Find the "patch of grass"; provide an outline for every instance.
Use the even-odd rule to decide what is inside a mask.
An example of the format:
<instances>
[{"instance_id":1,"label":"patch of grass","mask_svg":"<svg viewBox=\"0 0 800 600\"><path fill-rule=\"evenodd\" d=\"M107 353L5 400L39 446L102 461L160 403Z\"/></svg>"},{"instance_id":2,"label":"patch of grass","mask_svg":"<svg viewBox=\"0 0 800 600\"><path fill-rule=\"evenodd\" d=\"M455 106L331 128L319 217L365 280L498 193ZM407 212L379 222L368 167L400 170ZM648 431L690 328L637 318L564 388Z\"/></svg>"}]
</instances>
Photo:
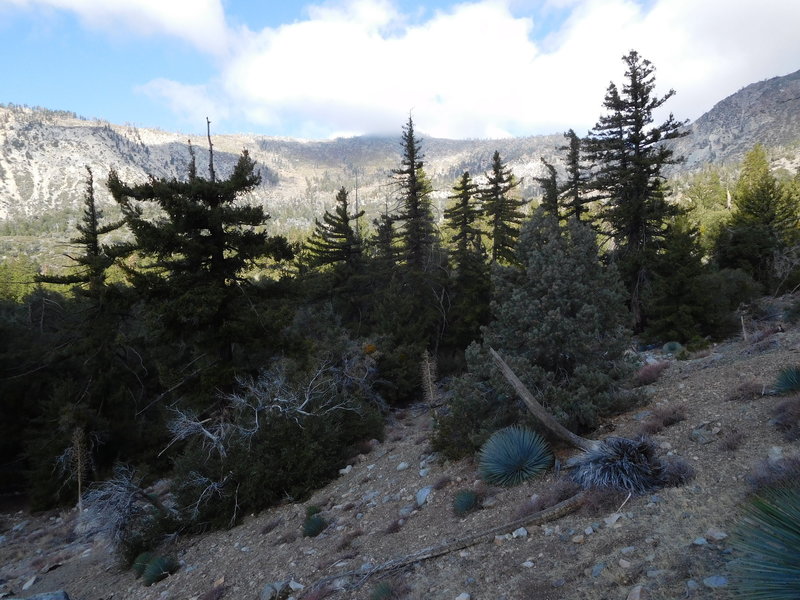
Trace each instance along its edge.
<instances>
[{"instance_id":1,"label":"patch of grass","mask_svg":"<svg viewBox=\"0 0 800 600\"><path fill-rule=\"evenodd\" d=\"M762 383L754 380L750 380L740 384L730 393L726 399L728 401L748 401L763 396L765 387Z\"/></svg>"},{"instance_id":2,"label":"patch of grass","mask_svg":"<svg viewBox=\"0 0 800 600\"><path fill-rule=\"evenodd\" d=\"M592 488L586 495L583 505L580 510L581 514L588 516L593 516L606 515L611 512L619 509L627 497L627 493L611 488Z\"/></svg>"},{"instance_id":3,"label":"patch of grass","mask_svg":"<svg viewBox=\"0 0 800 600\"><path fill-rule=\"evenodd\" d=\"M277 539L276 542L278 545L291 543L297 540L298 534L294 531L289 531Z\"/></svg>"},{"instance_id":4,"label":"patch of grass","mask_svg":"<svg viewBox=\"0 0 800 600\"><path fill-rule=\"evenodd\" d=\"M732 452L740 448L746 437L744 433L734 429L730 429L720 441L720 449L725 451Z\"/></svg>"},{"instance_id":5,"label":"patch of grass","mask_svg":"<svg viewBox=\"0 0 800 600\"><path fill-rule=\"evenodd\" d=\"M223 586L217 586L212 588L200 596L198 600L220 600L225 594L228 588L228 586L221 585Z\"/></svg>"},{"instance_id":6,"label":"patch of grass","mask_svg":"<svg viewBox=\"0 0 800 600\"><path fill-rule=\"evenodd\" d=\"M793 398L780 403L776 406L773 412L773 418L770 422L783 434L784 439L791 442L800 439L800 398Z\"/></svg>"},{"instance_id":7,"label":"patch of grass","mask_svg":"<svg viewBox=\"0 0 800 600\"><path fill-rule=\"evenodd\" d=\"M566 478L560 478L554 482L541 493L526 501L516 512L516 518L523 518L555 505L564 500L574 495L580 490L580 486L571 480Z\"/></svg>"},{"instance_id":8,"label":"patch of grass","mask_svg":"<svg viewBox=\"0 0 800 600\"><path fill-rule=\"evenodd\" d=\"M800 391L800 366L792 366L783 369L777 376L774 388L775 393L781 395L792 393Z\"/></svg>"},{"instance_id":9,"label":"patch of grass","mask_svg":"<svg viewBox=\"0 0 800 600\"><path fill-rule=\"evenodd\" d=\"M749 485L751 493L757 494L764 490L771 488L784 486L793 484L800 480L800 455L786 457L776 460L764 460L757 464L746 478Z\"/></svg>"},{"instance_id":10,"label":"patch of grass","mask_svg":"<svg viewBox=\"0 0 800 600\"><path fill-rule=\"evenodd\" d=\"M403 519L397 519L393 521L386 527L385 532L387 534L393 534L399 532L405 522Z\"/></svg>"},{"instance_id":11,"label":"patch of grass","mask_svg":"<svg viewBox=\"0 0 800 600\"><path fill-rule=\"evenodd\" d=\"M269 521L262 527L261 532L262 535L265 535L273 531L283 523L283 519L279 517L280 518L274 518Z\"/></svg>"},{"instance_id":12,"label":"patch of grass","mask_svg":"<svg viewBox=\"0 0 800 600\"><path fill-rule=\"evenodd\" d=\"M633 378L634 386L639 387L649 385L657 381L666 368L669 366L669 362L665 361L660 361L660 362L648 364L643 366L634 374Z\"/></svg>"},{"instance_id":13,"label":"patch of grass","mask_svg":"<svg viewBox=\"0 0 800 600\"><path fill-rule=\"evenodd\" d=\"M661 476L664 487L678 487L684 485L696 477L696 472L693 466L683 458L674 456L662 458L662 471Z\"/></svg>"},{"instance_id":14,"label":"patch of grass","mask_svg":"<svg viewBox=\"0 0 800 600\"><path fill-rule=\"evenodd\" d=\"M391 579L379 582L373 589L370 595L370 600L402 600L407 597L410 592L410 588L396 577Z\"/></svg>"},{"instance_id":15,"label":"patch of grass","mask_svg":"<svg viewBox=\"0 0 800 600\"><path fill-rule=\"evenodd\" d=\"M438 491L443 489L449 485L453 479L448 476L442 476L433 484L433 489Z\"/></svg>"},{"instance_id":16,"label":"patch of grass","mask_svg":"<svg viewBox=\"0 0 800 600\"><path fill-rule=\"evenodd\" d=\"M359 528L345 534L337 546L337 551L342 551L347 549L351 547L353 541L358 537L363 536L363 531Z\"/></svg>"},{"instance_id":17,"label":"patch of grass","mask_svg":"<svg viewBox=\"0 0 800 600\"><path fill-rule=\"evenodd\" d=\"M668 427L686 419L686 408L682 405L669 405L655 408L652 413L641 425L638 431L638 436L645 436L657 433Z\"/></svg>"}]
</instances>

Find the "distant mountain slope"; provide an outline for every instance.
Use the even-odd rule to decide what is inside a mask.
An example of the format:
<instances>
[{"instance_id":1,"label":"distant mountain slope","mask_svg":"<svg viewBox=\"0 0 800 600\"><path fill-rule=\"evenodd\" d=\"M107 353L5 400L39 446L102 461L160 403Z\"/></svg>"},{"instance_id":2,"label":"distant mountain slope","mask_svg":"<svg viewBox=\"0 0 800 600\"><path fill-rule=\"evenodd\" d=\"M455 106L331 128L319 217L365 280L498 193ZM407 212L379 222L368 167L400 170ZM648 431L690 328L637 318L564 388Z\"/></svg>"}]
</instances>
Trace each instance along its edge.
<instances>
[{"instance_id":1,"label":"distant mountain slope","mask_svg":"<svg viewBox=\"0 0 800 600\"><path fill-rule=\"evenodd\" d=\"M140 181L149 176L183 177L188 159L188 140L195 147L201 172L207 161L207 141L204 136L191 136L79 118L71 113L9 105L0 107L0 220L56 214L68 227L75 219L83 198L86 165L92 166L97 184L103 183L110 168L117 169L125 181ZM289 233L306 230L332 203L340 185L349 189L370 218L396 203L396 195L388 174L400 162L400 123L397 136L348 138L329 141L303 141L242 134L214 136L215 165L222 176L228 173L245 147L261 168L264 181L253 197L273 216L274 230ZM694 170L707 163L734 164L758 141L773 149L782 166L796 168L800 161L800 71L792 74L755 83L726 98L691 125L692 134L674 144L677 153L687 159L672 172ZM477 177L485 172L496 149L524 182L520 192L527 198L541 193L533 177L544 175L541 157L560 165L559 147L565 143L561 134L498 140L457 140L423 139L427 174L433 179L435 208L441 216L452 185L465 169ZM111 202L105 187L98 184L96 194L101 203Z\"/></svg>"},{"instance_id":2,"label":"distant mountain slope","mask_svg":"<svg viewBox=\"0 0 800 600\"><path fill-rule=\"evenodd\" d=\"M757 142L771 148L785 148L784 158L794 158L795 168L800 144L800 70L791 74L751 84L721 101L691 124L691 135L679 141L675 146L676 152L686 158L684 169L691 169L706 163L724 164L738 163Z\"/></svg>"}]
</instances>

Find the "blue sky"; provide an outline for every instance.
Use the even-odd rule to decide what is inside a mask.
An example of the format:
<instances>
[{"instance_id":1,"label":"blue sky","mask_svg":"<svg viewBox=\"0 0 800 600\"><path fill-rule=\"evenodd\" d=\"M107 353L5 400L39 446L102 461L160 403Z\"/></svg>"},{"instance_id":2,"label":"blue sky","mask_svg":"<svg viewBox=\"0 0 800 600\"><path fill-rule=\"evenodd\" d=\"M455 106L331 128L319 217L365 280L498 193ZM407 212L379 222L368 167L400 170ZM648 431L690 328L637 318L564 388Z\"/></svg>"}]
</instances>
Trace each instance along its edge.
<instances>
[{"instance_id":1,"label":"blue sky","mask_svg":"<svg viewBox=\"0 0 800 600\"><path fill-rule=\"evenodd\" d=\"M419 130L429 135L460 138L556 133L572 127L582 134L596 122L607 83L623 78L620 57L633 47L656 65L658 92L676 89L677 94L666 106L679 118L696 118L718 101L749 83L800 69L800 2L794 0L731 1L727 0L483 0L420 2L413 0L322 0L314 2L219 0L0 0L0 50L5 68L0 81L0 101L74 111L80 115L174 131L202 131L208 115L216 132L250 132L268 135L313 138L370 133L397 133L411 111Z\"/></svg>"}]
</instances>

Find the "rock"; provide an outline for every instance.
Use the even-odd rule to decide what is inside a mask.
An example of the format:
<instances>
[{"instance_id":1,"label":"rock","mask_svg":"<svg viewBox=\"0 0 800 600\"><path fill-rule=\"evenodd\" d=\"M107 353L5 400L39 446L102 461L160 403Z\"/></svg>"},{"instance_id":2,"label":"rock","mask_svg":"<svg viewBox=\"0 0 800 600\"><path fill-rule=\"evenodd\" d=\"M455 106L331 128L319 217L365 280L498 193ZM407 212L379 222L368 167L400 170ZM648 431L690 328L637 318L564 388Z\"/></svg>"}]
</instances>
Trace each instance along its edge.
<instances>
[{"instance_id":1,"label":"rock","mask_svg":"<svg viewBox=\"0 0 800 600\"><path fill-rule=\"evenodd\" d=\"M594 577L599 577L602 572L605 569L606 565L605 563L598 563L592 568L591 572L591 576Z\"/></svg>"},{"instance_id":2,"label":"rock","mask_svg":"<svg viewBox=\"0 0 800 600\"><path fill-rule=\"evenodd\" d=\"M38 579L38 578L35 574L34 576L24 583L21 590L25 591L29 589L35 584Z\"/></svg>"},{"instance_id":3,"label":"rock","mask_svg":"<svg viewBox=\"0 0 800 600\"><path fill-rule=\"evenodd\" d=\"M341 475L345 475L351 472L353 467L351 466L353 465L347 465L346 467L339 470L339 474Z\"/></svg>"},{"instance_id":4,"label":"rock","mask_svg":"<svg viewBox=\"0 0 800 600\"><path fill-rule=\"evenodd\" d=\"M726 577L717 575L703 578L703 584L707 587L713 589L724 587L728 586L728 581Z\"/></svg>"},{"instance_id":5,"label":"rock","mask_svg":"<svg viewBox=\"0 0 800 600\"><path fill-rule=\"evenodd\" d=\"M396 468L397 471L403 471L409 468L409 464L406 462L402 462L398 464Z\"/></svg>"},{"instance_id":6,"label":"rock","mask_svg":"<svg viewBox=\"0 0 800 600\"><path fill-rule=\"evenodd\" d=\"M458 595L455 600L471 600L471 596L470 594L465 592Z\"/></svg>"},{"instance_id":7,"label":"rock","mask_svg":"<svg viewBox=\"0 0 800 600\"><path fill-rule=\"evenodd\" d=\"M526 562L521 563L521 566L527 568L532 568L534 567L534 563L532 561L528 560L524 561Z\"/></svg>"},{"instance_id":8,"label":"rock","mask_svg":"<svg viewBox=\"0 0 800 600\"><path fill-rule=\"evenodd\" d=\"M698 582L692 579L691 579L686 582L687 591L691 592L696 591L701 588Z\"/></svg>"},{"instance_id":9,"label":"rock","mask_svg":"<svg viewBox=\"0 0 800 600\"><path fill-rule=\"evenodd\" d=\"M285 600L289 595L291 591L287 582L278 581L266 584L260 593L259 600Z\"/></svg>"},{"instance_id":10,"label":"rock","mask_svg":"<svg viewBox=\"0 0 800 600\"><path fill-rule=\"evenodd\" d=\"M520 527L512 532L513 539L514 538L527 537L528 535L528 531L524 527Z\"/></svg>"},{"instance_id":11,"label":"rock","mask_svg":"<svg viewBox=\"0 0 800 600\"><path fill-rule=\"evenodd\" d=\"M416 503L418 507L420 507L425 504L430 494L433 490L433 486L425 486L416 493Z\"/></svg>"},{"instance_id":12,"label":"rock","mask_svg":"<svg viewBox=\"0 0 800 600\"><path fill-rule=\"evenodd\" d=\"M641 585L637 585L631 589L626 598L626 600L643 600L644 596L643 593L643 589Z\"/></svg>"},{"instance_id":13,"label":"rock","mask_svg":"<svg viewBox=\"0 0 800 600\"><path fill-rule=\"evenodd\" d=\"M553 588L558 588L562 587L566 583L565 579L561 578L554 580L550 583Z\"/></svg>"},{"instance_id":14,"label":"rock","mask_svg":"<svg viewBox=\"0 0 800 600\"><path fill-rule=\"evenodd\" d=\"M704 546L708 544L707 540L703 537L699 537L692 541L693 545L700 546Z\"/></svg>"},{"instance_id":15,"label":"rock","mask_svg":"<svg viewBox=\"0 0 800 600\"><path fill-rule=\"evenodd\" d=\"M618 563L620 567L624 569L629 569L631 566L633 564L629 561L625 559L619 559Z\"/></svg>"},{"instance_id":16,"label":"rock","mask_svg":"<svg viewBox=\"0 0 800 600\"><path fill-rule=\"evenodd\" d=\"M775 446L771 446L768 452L768 459L770 463L774 463L779 461L783 459L783 451L781 447Z\"/></svg>"},{"instance_id":17,"label":"rock","mask_svg":"<svg viewBox=\"0 0 800 600\"><path fill-rule=\"evenodd\" d=\"M412 514L415 509L415 507L410 505L406 505L398 510L398 513L401 518L407 518Z\"/></svg>"},{"instance_id":18,"label":"rock","mask_svg":"<svg viewBox=\"0 0 800 600\"><path fill-rule=\"evenodd\" d=\"M586 537L582 534L578 535L576 535L571 538L571 541L576 544L580 544L584 543Z\"/></svg>"},{"instance_id":19,"label":"rock","mask_svg":"<svg viewBox=\"0 0 800 600\"><path fill-rule=\"evenodd\" d=\"M305 586L294 580L290 580L288 583L288 587L294 592L304 590Z\"/></svg>"},{"instance_id":20,"label":"rock","mask_svg":"<svg viewBox=\"0 0 800 600\"><path fill-rule=\"evenodd\" d=\"M587 535L591 535L594 533L594 529L590 526L586 528L585 527L584 534Z\"/></svg>"},{"instance_id":21,"label":"rock","mask_svg":"<svg viewBox=\"0 0 800 600\"><path fill-rule=\"evenodd\" d=\"M706 537L714 541L718 542L724 540L729 535L719 529L711 528L706 532Z\"/></svg>"},{"instance_id":22,"label":"rock","mask_svg":"<svg viewBox=\"0 0 800 600\"><path fill-rule=\"evenodd\" d=\"M715 436L712 432L712 427L710 423L703 423L692 430L689 436L691 440L699 444L705 445L714 441Z\"/></svg>"},{"instance_id":23,"label":"rock","mask_svg":"<svg viewBox=\"0 0 800 600\"><path fill-rule=\"evenodd\" d=\"M421 477L425 477L430 473L430 469L426 467L419 470L419 476Z\"/></svg>"},{"instance_id":24,"label":"rock","mask_svg":"<svg viewBox=\"0 0 800 600\"><path fill-rule=\"evenodd\" d=\"M20 532L23 530L29 525L30 521L26 520L19 523L14 526L13 525L12 532L18 533L16 532Z\"/></svg>"},{"instance_id":25,"label":"rock","mask_svg":"<svg viewBox=\"0 0 800 600\"><path fill-rule=\"evenodd\" d=\"M633 553L635 550L635 546L629 546L621 549L621 553L625 555Z\"/></svg>"},{"instance_id":26,"label":"rock","mask_svg":"<svg viewBox=\"0 0 800 600\"><path fill-rule=\"evenodd\" d=\"M491 508L497 505L498 501L495 497L490 496L486 498L481 502L481 507L484 508Z\"/></svg>"}]
</instances>

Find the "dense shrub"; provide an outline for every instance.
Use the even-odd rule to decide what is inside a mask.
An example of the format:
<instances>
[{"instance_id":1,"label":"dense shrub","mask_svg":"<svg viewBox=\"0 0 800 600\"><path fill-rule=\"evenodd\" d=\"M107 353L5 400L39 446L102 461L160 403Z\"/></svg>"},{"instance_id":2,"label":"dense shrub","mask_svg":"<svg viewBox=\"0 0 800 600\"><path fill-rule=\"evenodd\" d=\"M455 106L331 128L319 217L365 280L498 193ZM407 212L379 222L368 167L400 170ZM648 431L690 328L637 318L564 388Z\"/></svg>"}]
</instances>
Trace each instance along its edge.
<instances>
[{"instance_id":1,"label":"dense shrub","mask_svg":"<svg viewBox=\"0 0 800 600\"><path fill-rule=\"evenodd\" d=\"M293 372L290 365L281 362L255 379L241 380L239 391L221 399L226 409L217 419L201 424L193 415L178 415L172 426L175 436L186 439L186 447L176 462L178 498L193 526L230 526L246 513L260 510L286 498L301 499L336 476L354 445L363 440L382 437L383 419L375 400L371 396L370 379L360 379L368 370L358 362L364 359L359 348L335 363L319 364L304 372Z\"/></svg>"},{"instance_id":2,"label":"dense shrub","mask_svg":"<svg viewBox=\"0 0 800 600\"><path fill-rule=\"evenodd\" d=\"M632 397L619 394L621 382L631 373L632 366L624 356L630 338L626 327L629 317L625 304L625 295L615 271L599 263L594 233L587 226L573 221L563 228L555 218L538 211L523 227L517 248L519 266L498 266L493 271L492 321L483 331L483 343L470 345L466 353L469 375L453 379L447 387L452 399L449 413L440 415L437 422L437 446L445 450L450 442L459 447L450 453L457 454L466 445L485 438L488 429L512 423L525 415L526 411L495 366L488 352L489 347L495 348L528 388L539 393L539 400L558 420L571 429L585 431L596 426L600 417L628 406Z\"/></svg>"}]
</instances>

